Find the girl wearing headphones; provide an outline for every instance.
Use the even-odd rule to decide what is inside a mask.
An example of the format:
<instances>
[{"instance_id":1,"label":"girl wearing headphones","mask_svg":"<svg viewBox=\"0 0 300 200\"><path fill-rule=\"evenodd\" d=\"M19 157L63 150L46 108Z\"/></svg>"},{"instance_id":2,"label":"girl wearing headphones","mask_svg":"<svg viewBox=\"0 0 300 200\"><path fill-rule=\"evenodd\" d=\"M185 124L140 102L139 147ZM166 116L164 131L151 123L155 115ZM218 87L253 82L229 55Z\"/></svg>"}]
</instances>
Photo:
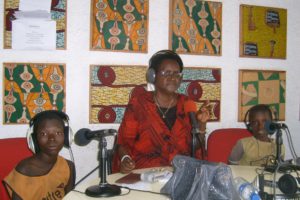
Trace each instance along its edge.
<instances>
[{"instance_id":1,"label":"girl wearing headphones","mask_svg":"<svg viewBox=\"0 0 300 200\"><path fill-rule=\"evenodd\" d=\"M173 158L176 154L187 155L191 155L191 123L189 115L185 109L186 102L191 102L187 96L177 93L177 89L179 88L182 78L183 63L178 54L170 50L161 50L153 55L149 62L149 68L146 75L147 81L155 86L155 91L140 90L138 94L132 96L125 112L123 120L120 126L117 143L118 145L117 153L114 157L113 172L119 171L127 173L134 169L151 167L164 166L170 165ZM200 147L204 150L206 123L209 118L209 113L208 109L203 107L197 114L200 132L197 136L198 142L196 154L196 158L201 158Z\"/></svg>"},{"instance_id":2,"label":"girl wearing headphones","mask_svg":"<svg viewBox=\"0 0 300 200\"><path fill-rule=\"evenodd\" d=\"M269 134L265 127L266 122L271 122L273 118L272 113L268 105L258 104L249 109L245 116L244 122L247 128L252 134L253 136L240 139L233 148L228 160L230 164L246 165L261 166L271 165L275 164L276 158L276 143L273 138L269 137L270 133ZM282 151L281 157L282 161L284 157L284 147L282 144L281 153Z\"/></svg>"},{"instance_id":3,"label":"girl wearing headphones","mask_svg":"<svg viewBox=\"0 0 300 200\"><path fill-rule=\"evenodd\" d=\"M68 121L68 116L64 113L57 111L50 110L48 111L44 111L36 115L30 122L30 129L28 133L29 146L35 154L19 162L19 163L3 181L11 199L15 200L24 199L24 200L29 199L33 200L36 199L63 199L66 193L67 193L74 188L75 180L75 168L73 162L65 159L58 154L65 144L65 146L69 145L69 141L66 141L65 137L68 133L69 127L64 124Z\"/></svg>"}]
</instances>

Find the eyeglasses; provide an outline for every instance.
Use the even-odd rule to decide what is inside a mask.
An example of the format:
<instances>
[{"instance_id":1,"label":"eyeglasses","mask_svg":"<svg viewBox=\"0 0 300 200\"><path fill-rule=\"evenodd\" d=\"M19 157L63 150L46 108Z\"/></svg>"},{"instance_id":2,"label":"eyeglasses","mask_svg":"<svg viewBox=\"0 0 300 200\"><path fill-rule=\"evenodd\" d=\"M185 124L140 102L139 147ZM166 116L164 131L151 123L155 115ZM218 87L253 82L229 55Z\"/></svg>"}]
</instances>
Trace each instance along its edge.
<instances>
[{"instance_id":1,"label":"eyeglasses","mask_svg":"<svg viewBox=\"0 0 300 200\"><path fill-rule=\"evenodd\" d=\"M182 72L174 71L161 71L157 73L163 77L168 78L174 78L178 79L183 77L183 73Z\"/></svg>"}]
</instances>

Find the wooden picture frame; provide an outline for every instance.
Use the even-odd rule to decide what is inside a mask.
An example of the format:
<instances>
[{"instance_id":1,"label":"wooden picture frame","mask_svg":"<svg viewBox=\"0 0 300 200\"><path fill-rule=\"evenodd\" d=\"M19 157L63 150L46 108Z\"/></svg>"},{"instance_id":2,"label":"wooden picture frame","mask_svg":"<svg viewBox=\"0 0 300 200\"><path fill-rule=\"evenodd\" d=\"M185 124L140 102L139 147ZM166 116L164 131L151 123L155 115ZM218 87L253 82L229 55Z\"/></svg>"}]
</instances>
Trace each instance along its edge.
<instances>
[{"instance_id":1,"label":"wooden picture frame","mask_svg":"<svg viewBox=\"0 0 300 200\"><path fill-rule=\"evenodd\" d=\"M169 44L169 48L178 53L183 54L193 54L204 55L221 56L222 50L222 2L188 0L171 0L170 5L170 11Z\"/></svg>"},{"instance_id":2,"label":"wooden picture frame","mask_svg":"<svg viewBox=\"0 0 300 200\"><path fill-rule=\"evenodd\" d=\"M66 69L65 64L53 63L3 63L3 124L28 124L29 120L36 114L44 110L56 110L65 111L65 101L66 97L65 90L65 79Z\"/></svg>"},{"instance_id":3,"label":"wooden picture frame","mask_svg":"<svg viewBox=\"0 0 300 200\"><path fill-rule=\"evenodd\" d=\"M56 49L59 50L65 50L67 47L67 0L52 0L51 7L51 19L56 21ZM17 0L4 0L4 13L3 34L3 48L6 49L11 49L12 47L12 22L15 18L14 13L19 10L19 1Z\"/></svg>"},{"instance_id":4,"label":"wooden picture frame","mask_svg":"<svg viewBox=\"0 0 300 200\"><path fill-rule=\"evenodd\" d=\"M286 90L286 71L266 70L253 70L243 69L239 71L239 98L238 121L244 121L245 115L248 110L253 106L259 104L268 104L273 114L273 118L277 120L284 121L285 119L285 108L286 96L285 98Z\"/></svg>"},{"instance_id":5,"label":"wooden picture frame","mask_svg":"<svg viewBox=\"0 0 300 200\"><path fill-rule=\"evenodd\" d=\"M135 66L113 65L91 65L90 68L90 121L91 124L104 123L121 123L123 116L129 100L132 95L136 95L143 90L148 89L145 75L147 70L147 66ZM220 121L221 85L221 69L215 68L185 67L183 71L183 78L180 86L178 92L187 95L196 102L197 107L200 108L204 103L209 102L208 106L211 116L210 121Z\"/></svg>"},{"instance_id":6,"label":"wooden picture frame","mask_svg":"<svg viewBox=\"0 0 300 200\"><path fill-rule=\"evenodd\" d=\"M91 20L90 41L90 50L117 51L128 52L147 53L148 49L148 32L149 10L149 1L147 0L140 1L140 0L123 1L111 0L102 0L101 2L96 0L91 0L91 15L90 22Z\"/></svg>"},{"instance_id":7,"label":"wooden picture frame","mask_svg":"<svg viewBox=\"0 0 300 200\"><path fill-rule=\"evenodd\" d=\"M266 7L250 5L246 5L242 4L240 7L240 51L240 57L268 58L281 59L286 59L287 32L287 9Z\"/></svg>"}]
</instances>

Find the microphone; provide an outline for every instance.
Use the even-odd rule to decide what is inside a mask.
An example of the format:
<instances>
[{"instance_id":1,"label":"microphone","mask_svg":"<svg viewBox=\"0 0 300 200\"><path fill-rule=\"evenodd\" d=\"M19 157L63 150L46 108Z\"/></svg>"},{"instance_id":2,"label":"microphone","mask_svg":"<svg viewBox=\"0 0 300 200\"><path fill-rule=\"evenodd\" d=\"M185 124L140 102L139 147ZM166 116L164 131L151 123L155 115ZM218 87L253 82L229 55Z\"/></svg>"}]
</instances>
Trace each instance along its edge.
<instances>
[{"instance_id":1,"label":"microphone","mask_svg":"<svg viewBox=\"0 0 300 200\"><path fill-rule=\"evenodd\" d=\"M200 134L199 126L198 122L196 118L196 114L197 108L195 102L191 100L189 100L185 102L184 106L184 110L189 116L191 122L192 128L191 132L192 136L191 153L191 157L195 157L196 153L196 135ZM204 154L203 149L205 148L202 143L201 146L202 152L202 156L204 156Z\"/></svg>"},{"instance_id":2,"label":"microphone","mask_svg":"<svg viewBox=\"0 0 300 200\"><path fill-rule=\"evenodd\" d=\"M273 134L277 131L275 130L287 128L287 126L283 123L279 123L270 121L266 121L264 125L264 127L271 136Z\"/></svg>"},{"instance_id":3,"label":"microphone","mask_svg":"<svg viewBox=\"0 0 300 200\"><path fill-rule=\"evenodd\" d=\"M114 129L108 129L100 130L90 131L92 130L85 128L83 128L76 132L74 139L75 143L80 146L84 146L88 144L92 139L97 138L105 137L110 136L115 136L117 133L118 132Z\"/></svg>"},{"instance_id":4,"label":"microphone","mask_svg":"<svg viewBox=\"0 0 300 200\"><path fill-rule=\"evenodd\" d=\"M191 100L188 100L184 105L184 110L187 114L188 112L189 117L191 121L192 128L195 129L196 133L199 133L199 127L198 122L196 118L197 107L196 106L195 102Z\"/></svg>"}]
</instances>

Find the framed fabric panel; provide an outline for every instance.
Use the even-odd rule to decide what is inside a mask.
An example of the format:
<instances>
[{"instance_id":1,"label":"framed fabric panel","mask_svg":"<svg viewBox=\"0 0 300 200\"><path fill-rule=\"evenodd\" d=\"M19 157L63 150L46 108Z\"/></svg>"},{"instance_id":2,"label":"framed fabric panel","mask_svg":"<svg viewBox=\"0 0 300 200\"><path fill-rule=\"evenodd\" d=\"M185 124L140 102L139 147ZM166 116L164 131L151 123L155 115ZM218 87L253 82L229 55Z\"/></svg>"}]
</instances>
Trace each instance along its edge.
<instances>
[{"instance_id":1,"label":"framed fabric panel","mask_svg":"<svg viewBox=\"0 0 300 200\"><path fill-rule=\"evenodd\" d=\"M274 8L258 6L248 5L241 5L240 8L240 57L252 57L286 59L287 32L287 10L280 8Z\"/></svg>"},{"instance_id":2,"label":"framed fabric panel","mask_svg":"<svg viewBox=\"0 0 300 200\"><path fill-rule=\"evenodd\" d=\"M147 85L145 77L147 66L138 66L96 65L90 65L90 123L121 123L125 110L129 100L132 95L138 95L143 90L147 89ZM209 102L208 108L209 108L211 115L210 121L219 121L220 117L221 78L221 70L217 68L209 68L187 67L183 69L183 79L178 92L187 95L196 102L198 108L207 101Z\"/></svg>"},{"instance_id":3,"label":"framed fabric panel","mask_svg":"<svg viewBox=\"0 0 300 200\"><path fill-rule=\"evenodd\" d=\"M239 70L239 109L238 120L243 122L246 112L253 106L259 104L267 104L271 109L273 114L273 118L281 121L285 121L285 113L286 91L286 71L259 70Z\"/></svg>"},{"instance_id":4,"label":"framed fabric panel","mask_svg":"<svg viewBox=\"0 0 300 200\"><path fill-rule=\"evenodd\" d=\"M116 0L91 0L91 23L90 46L90 50L99 50L118 51L146 53L148 46L148 32L149 4L148 0L124 0L120 1Z\"/></svg>"},{"instance_id":5,"label":"framed fabric panel","mask_svg":"<svg viewBox=\"0 0 300 200\"><path fill-rule=\"evenodd\" d=\"M134 93L146 87L146 83L145 76L147 68L146 66L123 66L95 65L91 65L90 68L90 123L121 123L124 113L130 97Z\"/></svg>"},{"instance_id":6,"label":"framed fabric panel","mask_svg":"<svg viewBox=\"0 0 300 200\"><path fill-rule=\"evenodd\" d=\"M205 102L208 102L208 108L210 112L211 117L209 121L220 121L221 97L221 68L211 68L189 67L185 67L183 71L183 79L178 92L184 94L188 96L196 102L198 110Z\"/></svg>"},{"instance_id":7,"label":"framed fabric panel","mask_svg":"<svg viewBox=\"0 0 300 200\"><path fill-rule=\"evenodd\" d=\"M3 79L4 84L3 101L3 114L4 124L27 124L34 115L44 110L56 110L65 111L65 65L63 64L23 63L4 63L4 75Z\"/></svg>"},{"instance_id":8,"label":"framed fabric panel","mask_svg":"<svg viewBox=\"0 0 300 200\"><path fill-rule=\"evenodd\" d=\"M222 48L222 3L220 2L207 1L189 0L171 0L170 9L169 48L178 53L185 54L190 54L211 55L220 56Z\"/></svg>"}]
</instances>

